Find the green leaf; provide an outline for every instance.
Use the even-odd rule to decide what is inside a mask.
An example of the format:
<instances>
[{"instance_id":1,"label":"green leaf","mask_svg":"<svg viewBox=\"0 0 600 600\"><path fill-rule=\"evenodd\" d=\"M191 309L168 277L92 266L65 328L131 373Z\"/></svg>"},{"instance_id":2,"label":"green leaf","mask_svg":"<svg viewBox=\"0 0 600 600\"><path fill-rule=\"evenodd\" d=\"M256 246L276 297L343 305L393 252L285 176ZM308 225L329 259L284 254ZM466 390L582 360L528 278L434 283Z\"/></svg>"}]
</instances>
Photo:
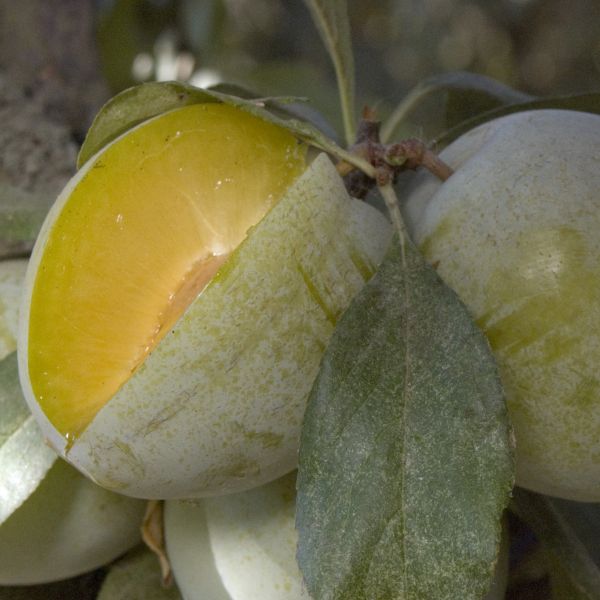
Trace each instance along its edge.
<instances>
[{"instance_id":1,"label":"green leaf","mask_svg":"<svg viewBox=\"0 0 600 600\"><path fill-rule=\"evenodd\" d=\"M600 565L593 560L600 558L598 537L600 533L600 505L569 503L516 488L512 506L518 516L528 524L542 543L549 565L553 600L600 600Z\"/></svg>"},{"instance_id":2,"label":"green leaf","mask_svg":"<svg viewBox=\"0 0 600 600\"><path fill-rule=\"evenodd\" d=\"M325 355L309 400L302 433L297 496L298 560L310 593L320 600L398 599L409 600L480 599L490 584L500 538L500 519L513 483L513 465L509 426L500 379L488 345L464 306L408 241L403 245L396 237L376 276L363 289L339 322Z\"/></svg>"},{"instance_id":3,"label":"green leaf","mask_svg":"<svg viewBox=\"0 0 600 600\"><path fill-rule=\"evenodd\" d=\"M600 567L600 503L587 503L571 501L558 498L547 498L550 502L562 516L577 537L585 547L590 556L595 563Z\"/></svg>"},{"instance_id":4,"label":"green leaf","mask_svg":"<svg viewBox=\"0 0 600 600\"><path fill-rule=\"evenodd\" d=\"M449 129L470 118L499 106L526 102L534 97L511 88L486 76L465 72L452 72L434 76L421 82L406 95L382 126L381 139L385 142L406 137L411 120L416 120L417 124L425 128L427 138Z\"/></svg>"},{"instance_id":5,"label":"green leaf","mask_svg":"<svg viewBox=\"0 0 600 600\"><path fill-rule=\"evenodd\" d=\"M106 145L123 133L140 123L148 119L174 109L198 103L218 101L203 90L185 84L174 82L151 82L130 88L118 94L106 103L96 116L87 134L78 156L77 163L77 168L81 168L84 163Z\"/></svg>"},{"instance_id":6,"label":"green leaf","mask_svg":"<svg viewBox=\"0 0 600 600\"><path fill-rule=\"evenodd\" d=\"M600 114L600 93L586 93L548 98L536 99L500 107L490 110L468 119L449 129L435 139L432 144L441 149L468 131L485 122L510 114L529 110L554 109L570 110Z\"/></svg>"},{"instance_id":7,"label":"green leaf","mask_svg":"<svg viewBox=\"0 0 600 600\"><path fill-rule=\"evenodd\" d=\"M351 34L346 0L304 0L310 12L333 63L337 79L347 144L351 145L355 140L355 111L354 107L355 97L354 64Z\"/></svg>"},{"instance_id":8,"label":"green leaf","mask_svg":"<svg viewBox=\"0 0 600 600\"><path fill-rule=\"evenodd\" d=\"M166 588L162 583L160 565L157 557L149 549L140 546L111 567L96 600L180 600L181 596L177 588L174 584Z\"/></svg>"},{"instance_id":9,"label":"green leaf","mask_svg":"<svg viewBox=\"0 0 600 600\"><path fill-rule=\"evenodd\" d=\"M271 123L275 124L288 130L298 138L313 146L337 157L346 160L362 169L371 170L370 165L358 157L353 155L341 148L312 124L289 113L285 114L280 110L275 111L269 110L269 106L278 100L277 98L255 99L250 100L224 94L211 90L210 95L223 102L235 106Z\"/></svg>"},{"instance_id":10,"label":"green leaf","mask_svg":"<svg viewBox=\"0 0 600 600\"><path fill-rule=\"evenodd\" d=\"M24 191L5 182L0 181L0 259L24 257L29 255L45 217L54 199L51 195Z\"/></svg>"},{"instance_id":11,"label":"green leaf","mask_svg":"<svg viewBox=\"0 0 600 600\"><path fill-rule=\"evenodd\" d=\"M42 435L23 398L18 377L16 351L0 362L0 524L4 522L35 490L57 458L56 454L45 442Z\"/></svg>"},{"instance_id":12,"label":"green leaf","mask_svg":"<svg viewBox=\"0 0 600 600\"><path fill-rule=\"evenodd\" d=\"M266 104L270 112L285 119L293 118L311 124L323 134L337 143L337 134L334 128L328 120L316 109L309 105L307 98L289 97L287 98L277 97L272 100L268 100ZM261 97L257 94L239 85L223 83L213 86L209 90L249 100L255 100Z\"/></svg>"},{"instance_id":13,"label":"green leaf","mask_svg":"<svg viewBox=\"0 0 600 600\"><path fill-rule=\"evenodd\" d=\"M77 163L79 168L92 156L117 137L143 121L173 109L198 103L213 102L221 102L237 107L258 117L288 130L300 139L328 153L344 159L361 168L370 170L370 166L361 159L346 152L309 122L297 117L295 113L284 109L282 103L298 99L282 98L245 98L223 93L215 89L203 90L186 84L174 82L154 82L136 86L118 94L103 107L94 120L81 149Z\"/></svg>"}]
</instances>

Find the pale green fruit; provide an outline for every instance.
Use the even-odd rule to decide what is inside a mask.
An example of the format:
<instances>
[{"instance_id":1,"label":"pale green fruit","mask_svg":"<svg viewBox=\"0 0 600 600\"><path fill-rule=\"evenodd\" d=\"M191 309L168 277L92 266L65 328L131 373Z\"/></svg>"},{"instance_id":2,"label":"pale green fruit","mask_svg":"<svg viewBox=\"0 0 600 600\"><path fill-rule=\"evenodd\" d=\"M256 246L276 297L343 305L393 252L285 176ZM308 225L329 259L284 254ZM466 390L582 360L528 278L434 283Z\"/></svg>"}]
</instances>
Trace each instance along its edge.
<instances>
[{"instance_id":1,"label":"pale green fruit","mask_svg":"<svg viewBox=\"0 0 600 600\"><path fill-rule=\"evenodd\" d=\"M28 319L31 290L48 232L65 199L59 199L36 245L27 278L19 342L19 368L24 393L33 412L52 445L75 466L104 487L132 496L150 498L179 498L215 495L248 489L279 477L296 468L300 431L308 393L317 374L322 355L340 315L376 269L389 243L392 228L377 210L349 197L333 164L322 154L298 177L279 202L249 232L203 291L195 298L172 328L110 400L104 405L77 438L69 440L54 427L40 407L29 378Z\"/></svg>"},{"instance_id":2,"label":"pale green fruit","mask_svg":"<svg viewBox=\"0 0 600 600\"><path fill-rule=\"evenodd\" d=\"M200 600L207 597L213 600L296 600L308 598L295 557L297 538L294 522L295 508L295 473L268 484L243 493L217 498L208 498L196 504L183 501L168 501L165 510L165 530L168 554L177 583L185 600Z\"/></svg>"},{"instance_id":3,"label":"pale green fruit","mask_svg":"<svg viewBox=\"0 0 600 600\"><path fill-rule=\"evenodd\" d=\"M59 458L54 464L36 490L0 527L0 585L15 585L43 583L68 578L104 565L116 558L140 541L140 529L144 511L144 503L109 492L92 483Z\"/></svg>"},{"instance_id":4,"label":"pale green fruit","mask_svg":"<svg viewBox=\"0 0 600 600\"><path fill-rule=\"evenodd\" d=\"M16 344L17 314L27 262L26 259L0 261L0 524L8 518L36 488L56 459L56 453L44 443L38 427L25 404L20 391L17 371L15 350Z\"/></svg>"},{"instance_id":5,"label":"pale green fruit","mask_svg":"<svg viewBox=\"0 0 600 600\"><path fill-rule=\"evenodd\" d=\"M164 515L165 535L167 553L175 580L184 600L193 600L197 598L209 598L213 600L231 600L231 596L224 586L217 568L211 546L206 521L204 500L170 500L165 503ZM242 493L253 493L254 490ZM223 496L223 500L231 496Z\"/></svg>"},{"instance_id":6,"label":"pale green fruit","mask_svg":"<svg viewBox=\"0 0 600 600\"><path fill-rule=\"evenodd\" d=\"M162 580L162 576L158 557L146 546L142 545L125 555L122 559L111 565L95 600L182 600L176 585L165 585ZM219 600L211 595L207 595L205 600Z\"/></svg>"},{"instance_id":7,"label":"pale green fruit","mask_svg":"<svg viewBox=\"0 0 600 600\"><path fill-rule=\"evenodd\" d=\"M457 292L487 335L499 364L517 444L517 484L539 492L582 501L600 501L600 268L600 116L570 111L545 110L519 113L489 122L464 135L440 154L457 172L444 183L429 175L419 176L403 207L409 228L416 242L444 280Z\"/></svg>"},{"instance_id":8,"label":"pale green fruit","mask_svg":"<svg viewBox=\"0 0 600 600\"><path fill-rule=\"evenodd\" d=\"M219 498L209 498L195 503L183 501L168 501L165 506L165 531L168 553L177 583L185 600L309 600L296 560L297 532L295 528L295 472L269 484L249 491ZM500 550L496 576L486 600L498 600L505 597L508 545L503 543Z\"/></svg>"},{"instance_id":9,"label":"pale green fruit","mask_svg":"<svg viewBox=\"0 0 600 600\"><path fill-rule=\"evenodd\" d=\"M16 344L18 324L18 307L20 303L22 288L23 283L27 266L27 259L13 259L9 260L0 261L0 360L16 349Z\"/></svg>"}]
</instances>

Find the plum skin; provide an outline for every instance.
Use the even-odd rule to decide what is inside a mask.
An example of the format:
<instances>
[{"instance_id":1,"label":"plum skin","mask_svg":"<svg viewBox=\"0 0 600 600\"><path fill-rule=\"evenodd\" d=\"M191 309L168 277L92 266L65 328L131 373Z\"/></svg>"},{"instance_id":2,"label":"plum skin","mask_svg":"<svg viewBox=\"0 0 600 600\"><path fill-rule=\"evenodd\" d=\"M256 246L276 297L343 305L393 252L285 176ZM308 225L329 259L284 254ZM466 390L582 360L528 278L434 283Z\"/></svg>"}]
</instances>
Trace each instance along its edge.
<instances>
[{"instance_id":1,"label":"plum skin","mask_svg":"<svg viewBox=\"0 0 600 600\"><path fill-rule=\"evenodd\" d=\"M517 113L485 123L458 139L440 154L456 172L444 184L425 174L416 177L402 208L410 234L447 284L457 292L489 339L498 363L516 439L517 484L541 493L581 501L600 502L600 266L600 116L576 111L539 110Z\"/></svg>"}]
</instances>

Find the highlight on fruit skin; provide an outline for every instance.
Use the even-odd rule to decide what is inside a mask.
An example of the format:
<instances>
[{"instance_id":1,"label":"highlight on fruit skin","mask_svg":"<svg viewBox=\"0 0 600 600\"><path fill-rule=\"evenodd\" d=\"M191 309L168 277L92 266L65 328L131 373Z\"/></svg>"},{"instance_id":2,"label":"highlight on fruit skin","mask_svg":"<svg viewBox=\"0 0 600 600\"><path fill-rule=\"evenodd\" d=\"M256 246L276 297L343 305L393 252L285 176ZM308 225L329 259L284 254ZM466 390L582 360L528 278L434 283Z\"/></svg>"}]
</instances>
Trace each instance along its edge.
<instances>
[{"instance_id":1,"label":"highlight on fruit skin","mask_svg":"<svg viewBox=\"0 0 600 600\"><path fill-rule=\"evenodd\" d=\"M573 111L543 110L512 114L481 125L455 141L439 155L457 172L443 185L428 174L417 176L404 204L405 218L414 239L448 285L455 289L489 339L499 365L516 439L517 484L541 493L582 501L600 502L600 379L597 372L600 359L600 167L600 116Z\"/></svg>"},{"instance_id":2,"label":"highlight on fruit skin","mask_svg":"<svg viewBox=\"0 0 600 600\"><path fill-rule=\"evenodd\" d=\"M239 491L270 481L295 468L298 441L305 401L336 320L381 261L391 234L389 223L378 211L348 196L332 164L324 154L306 166L304 147L288 132L236 108L218 104L200 104L165 113L130 130L94 156L69 183L50 212L35 247L28 270L19 333L19 370L26 399L52 445L70 462L102 486L132 496L152 498L193 497Z\"/></svg>"},{"instance_id":3,"label":"highlight on fruit skin","mask_svg":"<svg viewBox=\"0 0 600 600\"><path fill-rule=\"evenodd\" d=\"M309 600L295 556L297 541L295 525L295 472L266 485L248 491L219 498L208 498L195 503L183 501L168 501L165 506L165 534L167 551L177 584L185 600L200 600L205 597L214 600Z\"/></svg>"}]
</instances>

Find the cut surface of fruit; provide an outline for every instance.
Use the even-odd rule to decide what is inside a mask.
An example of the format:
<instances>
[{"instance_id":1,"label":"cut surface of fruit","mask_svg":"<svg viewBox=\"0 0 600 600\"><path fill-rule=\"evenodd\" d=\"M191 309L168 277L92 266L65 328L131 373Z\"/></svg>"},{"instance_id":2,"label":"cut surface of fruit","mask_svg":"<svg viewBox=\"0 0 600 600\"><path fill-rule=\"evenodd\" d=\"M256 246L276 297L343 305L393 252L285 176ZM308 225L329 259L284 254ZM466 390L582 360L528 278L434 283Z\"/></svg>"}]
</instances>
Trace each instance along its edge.
<instances>
[{"instance_id":1,"label":"cut surface of fruit","mask_svg":"<svg viewBox=\"0 0 600 600\"><path fill-rule=\"evenodd\" d=\"M67 187L50 213L33 256L34 281L28 316L28 375L34 396L47 417L64 437L73 441L142 362L219 269L227 257L304 169L305 149L287 132L235 108L219 104L200 104L173 111L149 121L126 133L89 161Z\"/></svg>"},{"instance_id":2,"label":"cut surface of fruit","mask_svg":"<svg viewBox=\"0 0 600 600\"><path fill-rule=\"evenodd\" d=\"M184 498L212 496L249 489L292 471L297 463L299 436L308 394L319 369L320 361L338 319L380 263L391 238L391 227L383 215L363 202L349 197L337 170L325 154L317 156L237 248L224 265L149 356L96 415L73 445L68 446L42 413L28 386L25 352L19 352L21 379L27 399L51 444L75 466L106 488L141 498ZM21 328L19 342L25 339Z\"/></svg>"}]
</instances>

